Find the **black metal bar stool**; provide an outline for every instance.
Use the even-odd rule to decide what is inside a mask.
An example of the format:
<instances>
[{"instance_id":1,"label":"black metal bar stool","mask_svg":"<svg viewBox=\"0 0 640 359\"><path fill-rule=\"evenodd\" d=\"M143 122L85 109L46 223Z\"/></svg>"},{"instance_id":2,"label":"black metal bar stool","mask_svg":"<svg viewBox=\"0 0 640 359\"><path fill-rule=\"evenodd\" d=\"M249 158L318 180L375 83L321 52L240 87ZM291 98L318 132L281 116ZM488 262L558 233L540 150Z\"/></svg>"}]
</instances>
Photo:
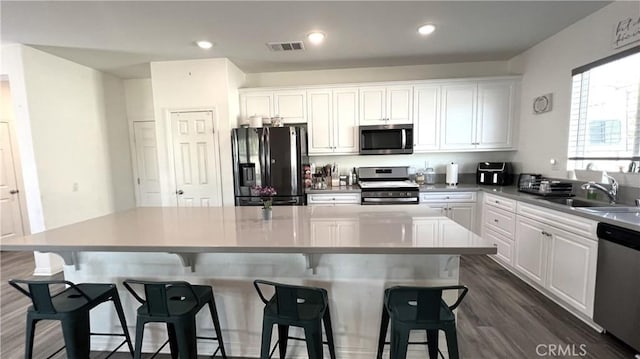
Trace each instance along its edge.
<instances>
[{"instance_id":1,"label":"black metal bar stool","mask_svg":"<svg viewBox=\"0 0 640 359\"><path fill-rule=\"evenodd\" d=\"M254 285L261 300L265 303L262 334L260 359L270 359L278 346L281 359L285 358L288 339L298 340L306 342L309 359L323 359L323 344L328 344L331 359L336 359L330 314L328 303L328 292L322 288L288 285L261 280L255 280ZM289 337L289 326L302 327L305 333L305 338ZM275 289L275 293L268 301L262 292L260 285L270 286ZM275 346L270 350L273 325L278 324L278 332L279 338ZM327 341L323 342L322 337L322 326L324 322Z\"/></svg>"},{"instance_id":2,"label":"black metal bar stool","mask_svg":"<svg viewBox=\"0 0 640 359\"><path fill-rule=\"evenodd\" d=\"M204 339L217 341L218 347L211 356L215 357L219 350L223 358L227 358L222 338L221 330L213 293L212 286L195 285L182 281L162 282L133 280L129 279L122 282L126 289L142 304L137 310L137 317L134 358L139 359L142 354L141 350L144 330L145 325L150 322L162 322L167 324L168 340L153 354L152 359L169 343L172 358L191 359L197 357L197 339ZM216 333L216 337L202 337L196 335L196 315L206 304L208 306ZM145 298L143 299L134 289L131 285L140 285L144 287Z\"/></svg>"},{"instance_id":3,"label":"black metal bar stool","mask_svg":"<svg viewBox=\"0 0 640 359\"><path fill-rule=\"evenodd\" d=\"M75 284L71 282L62 280L44 281L18 280L14 279L9 281L9 284L31 299L33 305L27 309L25 359L31 359L33 354L34 335L37 322L41 320L59 320L62 327L65 345L47 358L50 358L66 348L67 359L88 359L90 352L90 335L113 336L122 336L126 339L108 355L110 356L126 343L132 356L133 348L128 331L125 317L115 284L89 283ZM103 333L90 333L90 310L107 301L112 301L114 305L123 330L123 334ZM63 284L68 286L56 294L51 294L50 285Z\"/></svg>"},{"instance_id":4,"label":"black metal bar stool","mask_svg":"<svg viewBox=\"0 0 640 359\"><path fill-rule=\"evenodd\" d=\"M454 310L461 302L469 290L466 286L459 285L457 286L431 287L393 287L385 290L383 309L378 346L377 359L382 359L382 354L385 344L390 344L390 359L405 359L407 354L407 345L412 344L428 344L429 359L437 359L438 353L438 331L443 330L446 335L449 359L459 359ZM448 306L442 299L442 293L446 290L463 290L452 306ZM411 330L426 330L427 336L427 342L409 342L409 335ZM391 321L391 329L390 342L385 342L389 321Z\"/></svg>"}]
</instances>

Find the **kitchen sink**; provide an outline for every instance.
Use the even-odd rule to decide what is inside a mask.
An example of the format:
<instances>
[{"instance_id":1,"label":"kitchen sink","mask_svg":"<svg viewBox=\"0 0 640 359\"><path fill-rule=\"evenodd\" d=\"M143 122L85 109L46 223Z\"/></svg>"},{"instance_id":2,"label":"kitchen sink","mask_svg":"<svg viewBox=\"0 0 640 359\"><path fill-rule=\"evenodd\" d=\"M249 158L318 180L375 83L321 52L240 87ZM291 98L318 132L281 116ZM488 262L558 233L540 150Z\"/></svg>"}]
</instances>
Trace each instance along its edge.
<instances>
[{"instance_id":1,"label":"kitchen sink","mask_svg":"<svg viewBox=\"0 0 640 359\"><path fill-rule=\"evenodd\" d=\"M546 201L572 207L583 207L606 208L615 208L614 205L609 205L603 202L591 201L581 199L567 198L548 198L544 200Z\"/></svg>"}]
</instances>

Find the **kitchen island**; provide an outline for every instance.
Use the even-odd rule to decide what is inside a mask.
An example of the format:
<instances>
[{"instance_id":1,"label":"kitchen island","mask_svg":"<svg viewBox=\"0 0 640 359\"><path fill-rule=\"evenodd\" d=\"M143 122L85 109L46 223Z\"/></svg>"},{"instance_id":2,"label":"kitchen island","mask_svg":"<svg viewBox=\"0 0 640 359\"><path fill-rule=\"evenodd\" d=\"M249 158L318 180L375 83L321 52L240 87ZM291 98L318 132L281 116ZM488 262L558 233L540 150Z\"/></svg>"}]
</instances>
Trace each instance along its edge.
<instances>
[{"instance_id":1,"label":"kitchen island","mask_svg":"<svg viewBox=\"0 0 640 359\"><path fill-rule=\"evenodd\" d=\"M329 291L336 346L340 358L372 358L375 354L384 288L395 285L449 285L458 283L460 255L496 254L495 246L433 210L423 206L382 206L273 207L273 220L262 220L261 208L249 207L198 208L140 208L124 211L36 234L2 242L0 249L59 253L65 260L65 279L77 282L112 282L120 284L126 278L157 280L185 280L198 284L208 284L214 287L227 353L233 356L258 357L263 307L252 287L252 281L257 278L289 283L324 287ZM116 331L117 323L110 308L103 306L92 313L92 331ZM145 339L144 351L151 351L164 341L164 327L151 325ZM134 333L136 301L124 291L121 295L130 328ZM201 314L198 329L206 336L212 333L209 316ZM293 342L290 350L291 356L306 355L304 344ZM114 343L108 339L91 341L93 350L101 350ZM206 341L199 344L201 353L210 353L212 345ZM419 347L416 354L424 355L424 348Z\"/></svg>"}]
</instances>

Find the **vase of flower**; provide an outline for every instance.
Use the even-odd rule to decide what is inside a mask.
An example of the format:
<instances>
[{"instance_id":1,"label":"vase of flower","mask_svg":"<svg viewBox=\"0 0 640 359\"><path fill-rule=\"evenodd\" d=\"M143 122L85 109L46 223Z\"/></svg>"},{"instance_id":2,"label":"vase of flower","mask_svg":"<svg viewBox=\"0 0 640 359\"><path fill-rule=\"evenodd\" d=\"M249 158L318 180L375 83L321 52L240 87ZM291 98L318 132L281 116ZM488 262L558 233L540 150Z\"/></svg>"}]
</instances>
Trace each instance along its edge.
<instances>
[{"instance_id":1,"label":"vase of flower","mask_svg":"<svg viewBox=\"0 0 640 359\"><path fill-rule=\"evenodd\" d=\"M266 186L262 187L257 185L254 189L255 193L261 197L263 205L262 210L262 215L264 220L268 220L272 219L272 207L273 201L272 197L276 195L277 193L273 187Z\"/></svg>"}]
</instances>

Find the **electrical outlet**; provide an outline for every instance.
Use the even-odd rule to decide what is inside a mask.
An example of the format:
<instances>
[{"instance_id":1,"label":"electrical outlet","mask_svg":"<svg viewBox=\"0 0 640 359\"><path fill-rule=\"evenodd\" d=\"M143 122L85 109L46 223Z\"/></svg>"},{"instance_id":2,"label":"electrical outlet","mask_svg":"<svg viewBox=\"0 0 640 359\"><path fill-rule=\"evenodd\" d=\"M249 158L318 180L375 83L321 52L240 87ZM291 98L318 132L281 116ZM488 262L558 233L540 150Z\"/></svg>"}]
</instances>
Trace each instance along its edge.
<instances>
[{"instance_id":1,"label":"electrical outlet","mask_svg":"<svg viewBox=\"0 0 640 359\"><path fill-rule=\"evenodd\" d=\"M72 191L74 192L78 192L79 188L79 184L76 182L74 182L72 186Z\"/></svg>"}]
</instances>

